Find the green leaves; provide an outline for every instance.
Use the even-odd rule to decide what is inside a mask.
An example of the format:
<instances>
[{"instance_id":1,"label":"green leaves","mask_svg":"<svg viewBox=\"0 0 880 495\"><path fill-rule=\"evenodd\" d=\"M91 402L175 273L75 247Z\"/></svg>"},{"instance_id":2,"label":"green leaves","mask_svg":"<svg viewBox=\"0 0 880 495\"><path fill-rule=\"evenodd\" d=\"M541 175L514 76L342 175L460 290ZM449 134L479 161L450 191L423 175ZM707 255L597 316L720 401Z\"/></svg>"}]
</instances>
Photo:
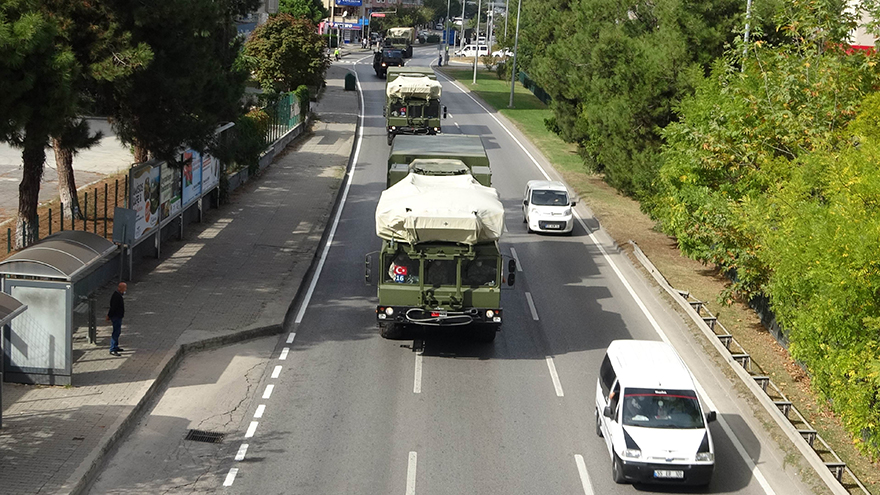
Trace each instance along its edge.
<instances>
[{"instance_id":1,"label":"green leaves","mask_svg":"<svg viewBox=\"0 0 880 495\"><path fill-rule=\"evenodd\" d=\"M288 92L303 84L316 86L320 84L330 62L324 53L325 44L315 27L310 21L285 14L278 14L256 29L246 44L244 52L255 78L266 91Z\"/></svg>"}]
</instances>

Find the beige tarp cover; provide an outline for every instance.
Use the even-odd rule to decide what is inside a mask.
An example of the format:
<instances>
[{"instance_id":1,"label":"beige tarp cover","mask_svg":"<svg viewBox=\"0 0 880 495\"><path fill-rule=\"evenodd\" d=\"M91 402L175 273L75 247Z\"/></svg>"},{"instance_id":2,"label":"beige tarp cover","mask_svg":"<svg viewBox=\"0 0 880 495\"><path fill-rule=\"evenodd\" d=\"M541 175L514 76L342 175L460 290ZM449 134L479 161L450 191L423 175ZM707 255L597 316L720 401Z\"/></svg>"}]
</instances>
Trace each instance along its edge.
<instances>
[{"instance_id":1,"label":"beige tarp cover","mask_svg":"<svg viewBox=\"0 0 880 495\"><path fill-rule=\"evenodd\" d=\"M388 37L412 38L415 31L415 29L411 27L398 27L394 28L389 28L387 33Z\"/></svg>"},{"instance_id":2,"label":"beige tarp cover","mask_svg":"<svg viewBox=\"0 0 880 495\"><path fill-rule=\"evenodd\" d=\"M411 173L401 181L384 191L380 197L376 211L376 232L379 237L386 240L396 240L412 244L437 241L475 244L499 239L503 230L504 208L495 189L480 185L471 175L453 176L423 176Z\"/></svg>"},{"instance_id":3,"label":"beige tarp cover","mask_svg":"<svg viewBox=\"0 0 880 495\"><path fill-rule=\"evenodd\" d=\"M414 77L407 75L403 75L388 83L386 90L386 95L391 98L403 99L407 97L414 98L435 99L440 98L442 87L441 83L426 76Z\"/></svg>"}]
</instances>

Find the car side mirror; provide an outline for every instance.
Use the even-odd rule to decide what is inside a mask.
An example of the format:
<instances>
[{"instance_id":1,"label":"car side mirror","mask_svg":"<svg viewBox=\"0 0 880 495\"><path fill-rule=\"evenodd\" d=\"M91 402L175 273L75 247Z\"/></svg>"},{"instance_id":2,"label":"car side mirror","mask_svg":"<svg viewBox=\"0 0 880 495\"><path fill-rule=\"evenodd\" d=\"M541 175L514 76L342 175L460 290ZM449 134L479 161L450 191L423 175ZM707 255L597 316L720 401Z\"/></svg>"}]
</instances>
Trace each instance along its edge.
<instances>
[{"instance_id":1,"label":"car side mirror","mask_svg":"<svg viewBox=\"0 0 880 495\"><path fill-rule=\"evenodd\" d=\"M717 419L717 415L716 411L711 411L706 414L706 419L707 423L715 422Z\"/></svg>"},{"instance_id":2,"label":"car side mirror","mask_svg":"<svg viewBox=\"0 0 880 495\"><path fill-rule=\"evenodd\" d=\"M508 263L508 272L512 273L515 272L516 268L516 260L514 259L510 259Z\"/></svg>"},{"instance_id":3,"label":"car side mirror","mask_svg":"<svg viewBox=\"0 0 880 495\"><path fill-rule=\"evenodd\" d=\"M375 285L375 282L372 269L373 257L379 252L372 252L365 255L365 285Z\"/></svg>"},{"instance_id":4,"label":"car side mirror","mask_svg":"<svg viewBox=\"0 0 880 495\"><path fill-rule=\"evenodd\" d=\"M529 202L528 200L523 200L523 204L524 206L528 206Z\"/></svg>"},{"instance_id":5,"label":"car side mirror","mask_svg":"<svg viewBox=\"0 0 880 495\"><path fill-rule=\"evenodd\" d=\"M576 206L577 202L576 201L572 201L570 206L572 207L572 208Z\"/></svg>"},{"instance_id":6,"label":"car side mirror","mask_svg":"<svg viewBox=\"0 0 880 495\"><path fill-rule=\"evenodd\" d=\"M510 287L514 286L516 277L515 273L512 272L508 274L507 279L507 285Z\"/></svg>"},{"instance_id":7,"label":"car side mirror","mask_svg":"<svg viewBox=\"0 0 880 495\"><path fill-rule=\"evenodd\" d=\"M610 406L611 405L608 405L604 407L603 412L603 416L609 418L609 419L613 419L613 412Z\"/></svg>"}]
</instances>

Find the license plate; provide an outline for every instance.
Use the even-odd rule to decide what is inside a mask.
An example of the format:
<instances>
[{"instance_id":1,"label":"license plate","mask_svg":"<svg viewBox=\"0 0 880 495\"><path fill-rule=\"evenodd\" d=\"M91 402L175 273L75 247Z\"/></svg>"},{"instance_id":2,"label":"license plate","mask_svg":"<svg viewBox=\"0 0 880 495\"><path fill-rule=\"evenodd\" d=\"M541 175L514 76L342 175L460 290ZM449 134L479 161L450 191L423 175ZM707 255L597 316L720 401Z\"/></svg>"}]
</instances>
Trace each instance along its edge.
<instances>
[{"instance_id":1,"label":"license plate","mask_svg":"<svg viewBox=\"0 0 880 495\"><path fill-rule=\"evenodd\" d=\"M563 227L559 224L549 224L545 227L548 229L560 229Z\"/></svg>"},{"instance_id":2,"label":"license plate","mask_svg":"<svg viewBox=\"0 0 880 495\"><path fill-rule=\"evenodd\" d=\"M684 472L681 470L654 470L654 478L665 478L680 479L684 477Z\"/></svg>"}]
</instances>

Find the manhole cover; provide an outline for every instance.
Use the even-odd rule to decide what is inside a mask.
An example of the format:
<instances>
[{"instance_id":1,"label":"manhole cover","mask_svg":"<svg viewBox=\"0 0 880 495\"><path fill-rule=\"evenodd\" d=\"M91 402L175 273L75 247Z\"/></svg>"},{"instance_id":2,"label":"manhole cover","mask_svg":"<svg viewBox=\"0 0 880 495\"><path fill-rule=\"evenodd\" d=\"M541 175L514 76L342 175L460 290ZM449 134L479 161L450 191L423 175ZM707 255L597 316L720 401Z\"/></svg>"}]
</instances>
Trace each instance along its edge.
<instances>
[{"instance_id":1,"label":"manhole cover","mask_svg":"<svg viewBox=\"0 0 880 495\"><path fill-rule=\"evenodd\" d=\"M224 433L212 432L192 429L189 430L185 440L195 441L209 443L217 443L221 442L224 436Z\"/></svg>"}]
</instances>

